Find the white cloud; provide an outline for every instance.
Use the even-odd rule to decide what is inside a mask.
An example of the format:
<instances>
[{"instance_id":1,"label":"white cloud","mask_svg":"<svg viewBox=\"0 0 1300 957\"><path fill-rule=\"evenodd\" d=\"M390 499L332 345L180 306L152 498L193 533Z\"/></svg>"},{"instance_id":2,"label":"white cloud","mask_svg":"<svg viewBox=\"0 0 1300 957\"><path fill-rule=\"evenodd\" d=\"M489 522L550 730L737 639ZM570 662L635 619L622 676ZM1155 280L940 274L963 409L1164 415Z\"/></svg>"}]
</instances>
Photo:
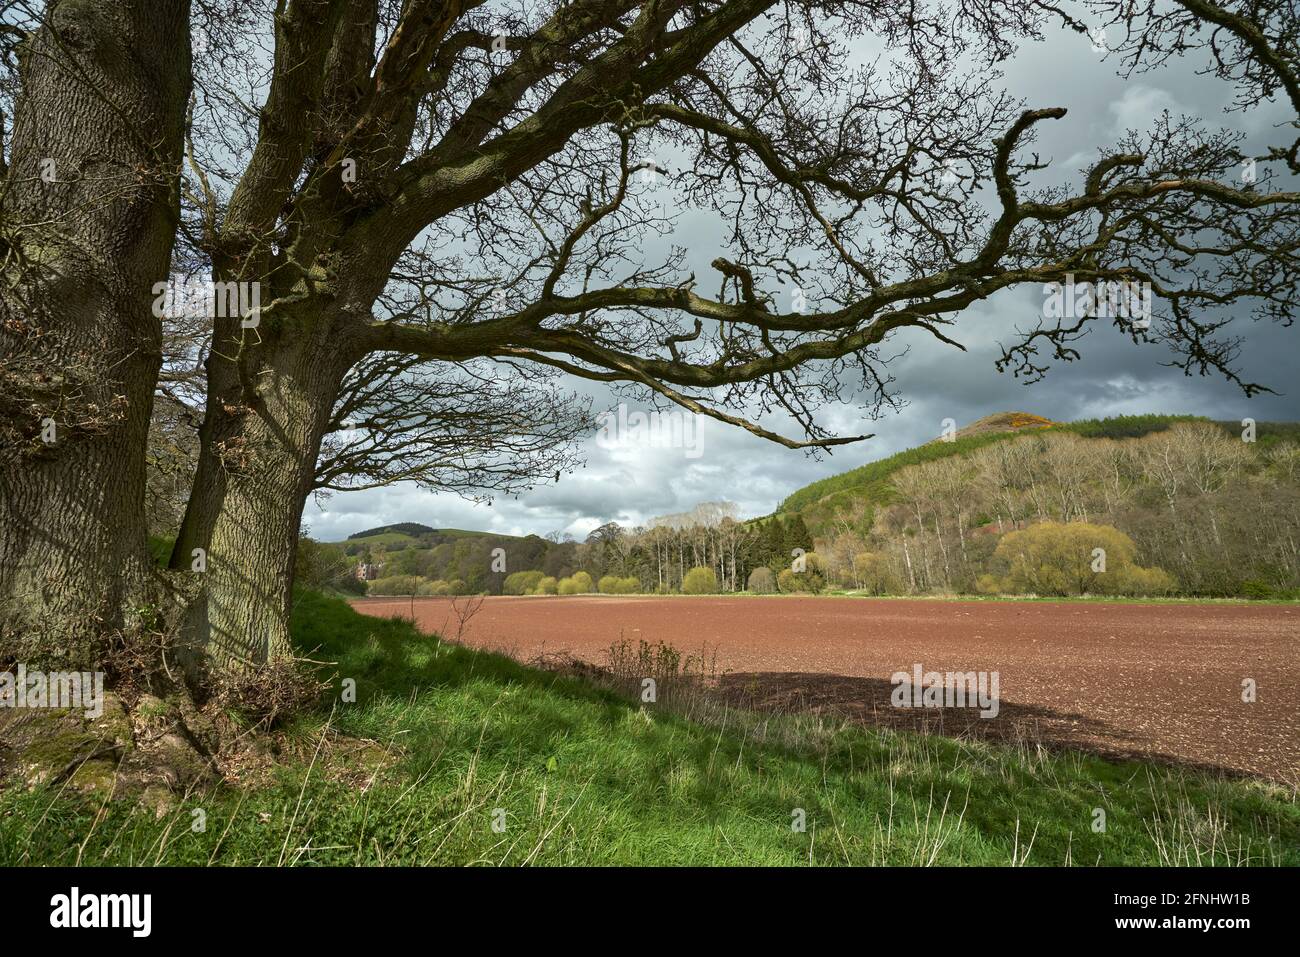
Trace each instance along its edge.
<instances>
[{"instance_id":1,"label":"white cloud","mask_svg":"<svg viewBox=\"0 0 1300 957\"><path fill-rule=\"evenodd\" d=\"M1149 129L1162 112L1166 111L1175 116L1188 112L1167 90L1136 83L1126 87L1120 97L1109 104L1109 112L1113 118L1112 135L1119 136L1130 130L1142 131Z\"/></svg>"}]
</instances>

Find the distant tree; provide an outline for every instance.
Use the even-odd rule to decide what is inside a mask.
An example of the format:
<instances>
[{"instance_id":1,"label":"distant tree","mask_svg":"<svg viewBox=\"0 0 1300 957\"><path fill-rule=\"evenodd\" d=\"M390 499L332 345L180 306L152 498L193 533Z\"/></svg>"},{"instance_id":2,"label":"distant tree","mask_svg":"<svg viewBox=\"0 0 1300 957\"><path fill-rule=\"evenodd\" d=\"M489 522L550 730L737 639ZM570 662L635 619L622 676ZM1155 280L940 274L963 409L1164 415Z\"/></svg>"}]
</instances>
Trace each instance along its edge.
<instances>
[{"instance_id":1,"label":"distant tree","mask_svg":"<svg viewBox=\"0 0 1300 957\"><path fill-rule=\"evenodd\" d=\"M718 580L716 574L712 568L699 566L691 568L683 578L682 587L682 593L696 595L713 594L718 592Z\"/></svg>"},{"instance_id":2,"label":"distant tree","mask_svg":"<svg viewBox=\"0 0 1300 957\"><path fill-rule=\"evenodd\" d=\"M1004 574L987 576L980 581L982 590L1009 593L1031 593L1049 595L1083 595L1087 594L1136 595L1167 593L1175 588L1175 581L1161 569L1139 567L1135 561L1135 548L1131 539L1115 528L1079 522L1066 523L1044 522L1004 535L997 546L993 560L1005 569Z\"/></svg>"},{"instance_id":3,"label":"distant tree","mask_svg":"<svg viewBox=\"0 0 1300 957\"><path fill-rule=\"evenodd\" d=\"M783 548L788 559L795 549L801 549L805 552L811 552L814 547L813 537L801 513L796 513L784 524L783 533Z\"/></svg>"},{"instance_id":4,"label":"distant tree","mask_svg":"<svg viewBox=\"0 0 1300 957\"><path fill-rule=\"evenodd\" d=\"M787 535L784 523L780 516L773 516L763 524L763 536L764 562L775 572L788 565L790 556L785 546Z\"/></svg>"},{"instance_id":5,"label":"distant tree","mask_svg":"<svg viewBox=\"0 0 1300 957\"><path fill-rule=\"evenodd\" d=\"M813 552L803 556L803 571L796 572L791 566L783 569L777 574L777 584L781 592L819 593L824 589L826 566L821 556Z\"/></svg>"},{"instance_id":6,"label":"distant tree","mask_svg":"<svg viewBox=\"0 0 1300 957\"><path fill-rule=\"evenodd\" d=\"M771 569L765 566L760 566L753 569L749 576L747 583L747 590L752 593L759 594L770 594L776 591L776 581Z\"/></svg>"},{"instance_id":7,"label":"distant tree","mask_svg":"<svg viewBox=\"0 0 1300 957\"><path fill-rule=\"evenodd\" d=\"M573 575L561 580L558 585L558 594L563 595L573 595L590 593L595 590L591 576L586 571L578 571Z\"/></svg>"},{"instance_id":8,"label":"distant tree","mask_svg":"<svg viewBox=\"0 0 1300 957\"><path fill-rule=\"evenodd\" d=\"M879 552L862 552L853 557L853 573L860 587L874 594L896 594L902 590L902 585L894 571L887 555Z\"/></svg>"},{"instance_id":9,"label":"distant tree","mask_svg":"<svg viewBox=\"0 0 1300 957\"><path fill-rule=\"evenodd\" d=\"M623 528L619 523L611 521L600 526L590 532L587 536L585 541L590 544L616 542L622 539L625 533Z\"/></svg>"},{"instance_id":10,"label":"distant tree","mask_svg":"<svg viewBox=\"0 0 1300 957\"><path fill-rule=\"evenodd\" d=\"M580 548L584 556L583 564L592 571L593 577L601 577L620 569L625 557L626 531L616 522L611 521L600 526L589 533Z\"/></svg>"},{"instance_id":11,"label":"distant tree","mask_svg":"<svg viewBox=\"0 0 1300 957\"><path fill-rule=\"evenodd\" d=\"M535 590L544 577L541 571L532 570L512 573L506 577L503 592L508 595L526 595L531 590Z\"/></svg>"}]
</instances>

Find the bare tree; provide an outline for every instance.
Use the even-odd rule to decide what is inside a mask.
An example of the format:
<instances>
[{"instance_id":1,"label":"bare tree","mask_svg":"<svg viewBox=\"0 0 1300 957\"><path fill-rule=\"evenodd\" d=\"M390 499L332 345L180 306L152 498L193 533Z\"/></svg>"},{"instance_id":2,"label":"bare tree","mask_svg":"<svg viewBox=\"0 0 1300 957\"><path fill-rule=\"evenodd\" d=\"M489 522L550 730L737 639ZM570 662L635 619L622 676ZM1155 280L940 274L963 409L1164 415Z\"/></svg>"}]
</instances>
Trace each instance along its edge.
<instances>
[{"instance_id":1,"label":"bare tree","mask_svg":"<svg viewBox=\"0 0 1300 957\"><path fill-rule=\"evenodd\" d=\"M955 347L962 309L1015 284L1147 282L1156 307L1150 326L1112 320L1136 339L1166 343L1183 369L1226 375L1251 394L1265 388L1237 371L1225 308L1243 302L1270 320L1292 318L1300 194L1280 188L1276 170L1295 172L1295 143L1249 159L1235 135L1172 119L1106 148L1079 177L1061 176L1031 150L1036 129L1066 112L1019 103L997 89L986 67L1049 22L1084 27L1099 16L1127 32L1120 54L1133 70L1195 51L1250 104L1278 94L1298 108L1293 13L1284 3L1179 1L1170 15L1161 4L964 2L954 5L748 0L578 0L531 6L439 0L285 0L271 17L241 3L196 6L202 43L186 155L184 243L220 283L256 283L259 314L216 317L197 477L173 564L200 547L209 555L201 598L190 606L186 635L221 664L255 664L286 653L290 571L300 514L349 374L374 353L461 364L483 359L525 362L640 391L797 448L856 440L825 434L813 417L820 403L863 392L870 415L894 402L888 359L905 330L919 330ZM689 273L680 247L651 261L644 248L688 206L710 211L727 225L726 253L712 261L713 279ZM1096 314L1037 324L1006 348L1001 367L1035 378L1055 359L1077 358L1076 341ZM886 39L892 54L873 68L851 67L844 40L869 30ZM786 439L757 421L769 409L789 414L806 435ZM1247 185L1235 176L1247 158L1261 168Z\"/></svg>"},{"instance_id":2,"label":"bare tree","mask_svg":"<svg viewBox=\"0 0 1300 957\"><path fill-rule=\"evenodd\" d=\"M494 493L515 494L576 467L579 457L576 440L591 431L591 400L558 390L544 371L485 361L441 365L401 354L379 353L369 356L347 373L317 460L314 489L327 492L376 487L399 481L414 481L427 488L483 499Z\"/></svg>"}]
</instances>

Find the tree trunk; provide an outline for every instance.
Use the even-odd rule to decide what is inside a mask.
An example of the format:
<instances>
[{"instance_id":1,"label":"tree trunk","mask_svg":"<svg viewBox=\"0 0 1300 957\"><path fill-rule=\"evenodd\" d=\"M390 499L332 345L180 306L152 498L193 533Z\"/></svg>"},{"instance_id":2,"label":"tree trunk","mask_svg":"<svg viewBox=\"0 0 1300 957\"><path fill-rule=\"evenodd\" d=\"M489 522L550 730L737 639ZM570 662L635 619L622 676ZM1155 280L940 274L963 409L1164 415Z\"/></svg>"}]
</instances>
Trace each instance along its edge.
<instances>
[{"instance_id":1,"label":"tree trunk","mask_svg":"<svg viewBox=\"0 0 1300 957\"><path fill-rule=\"evenodd\" d=\"M15 642L6 651L87 666L99 660L104 635L148 624L162 591L148 554L144 516L145 448L161 354L161 324L151 311L154 284L166 280L179 213L179 170L190 81L188 0L100 0L49 4L42 27L21 48L21 85L0 208L0 244L5 260L0 306L0 634Z\"/></svg>"},{"instance_id":2,"label":"tree trunk","mask_svg":"<svg viewBox=\"0 0 1300 957\"><path fill-rule=\"evenodd\" d=\"M278 335L267 331L265 343L250 352L258 374L241 380L236 364L223 357L236 355L235 346L214 351L209 361L208 403L200 435L201 449L194 487L172 556L171 567L196 573L201 585L198 597L190 604L182 630L187 668L206 661L220 669L246 669L291 656L288 629L294 563L303 506L313 487L317 457L350 357L330 338L328 318L318 315L292 319Z\"/></svg>"}]
</instances>

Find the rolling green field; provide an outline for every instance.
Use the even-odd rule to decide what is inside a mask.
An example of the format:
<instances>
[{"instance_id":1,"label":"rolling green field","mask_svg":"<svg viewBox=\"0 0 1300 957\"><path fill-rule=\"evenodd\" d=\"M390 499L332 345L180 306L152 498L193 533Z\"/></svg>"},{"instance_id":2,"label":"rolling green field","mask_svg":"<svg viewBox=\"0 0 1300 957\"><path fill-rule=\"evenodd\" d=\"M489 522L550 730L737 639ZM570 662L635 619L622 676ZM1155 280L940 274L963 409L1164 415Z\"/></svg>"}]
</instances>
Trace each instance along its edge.
<instances>
[{"instance_id":1,"label":"rolling green field","mask_svg":"<svg viewBox=\"0 0 1300 957\"><path fill-rule=\"evenodd\" d=\"M407 623L360 616L339 600L306 592L298 600L293 627L299 650L358 687L355 705L340 702L297 720L283 735L278 763L255 785L192 796L159 813L127 802L102 803L44 789L0 793L0 864L456 864L887 864L891 865L1300 864L1300 809L1294 793L1273 785L1136 763L1111 763L1092 756L860 729L809 718L777 718L696 706L695 720L650 710L575 678L561 677L419 634ZM1098 808L1105 813L1105 832L1094 831Z\"/></svg>"}]
</instances>

